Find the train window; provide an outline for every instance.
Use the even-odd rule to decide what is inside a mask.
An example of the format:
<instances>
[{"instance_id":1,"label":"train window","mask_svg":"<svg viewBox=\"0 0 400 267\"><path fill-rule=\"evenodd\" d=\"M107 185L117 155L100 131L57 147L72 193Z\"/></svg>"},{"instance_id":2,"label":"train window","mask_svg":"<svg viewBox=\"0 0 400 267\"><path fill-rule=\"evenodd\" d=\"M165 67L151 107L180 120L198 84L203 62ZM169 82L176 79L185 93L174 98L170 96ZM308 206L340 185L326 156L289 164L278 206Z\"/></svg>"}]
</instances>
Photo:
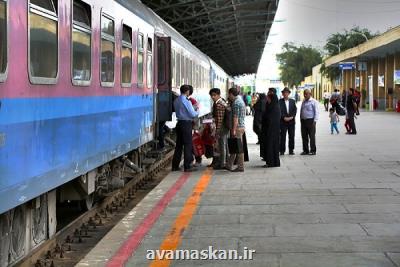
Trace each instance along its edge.
<instances>
[{"instance_id":1,"label":"train window","mask_svg":"<svg viewBox=\"0 0 400 267\"><path fill-rule=\"evenodd\" d=\"M152 39L150 38L148 38L147 47L147 51L150 51L151 53L152 49Z\"/></svg>"},{"instance_id":2,"label":"train window","mask_svg":"<svg viewBox=\"0 0 400 267\"><path fill-rule=\"evenodd\" d=\"M176 73L176 68L175 61L176 63L175 59L176 55L175 50L172 50L171 62L172 70L171 81L172 87L175 87L176 85L175 81Z\"/></svg>"},{"instance_id":3,"label":"train window","mask_svg":"<svg viewBox=\"0 0 400 267\"><path fill-rule=\"evenodd\" d=\"M147 57L147 86L148 88L152 88L153 84L152 74L153 74L152 56L151 54L148 54Z\"/></svg>"},{"instance_id":4,"label":"train window","mask_svg":"<svg viewBox=\"0 0 400 267\"><path fill-rule=\"evenodd\" d=\"M176 87L180 87L181 83L180 73L181 67L181 56L179 52L176 55Z\"/></svg>"},{"instance_id":5,"label":"train window","mask_svg":"<svg viewBox=\"0 0 400 267\"><path fill-rule=\"evenodd\" d=\"M107 16L103 14L101 17L101 82L103 86L113 86L114 78L114 56L115 46L114 25L114 21Z\"/></svg>"},{"instance_id":6,"label":"train window","mask_svg":"<svg viewBox=\"0 0 400 267\"><path fill-rule=\"evenodd\" d=\"M90 6L78 0L74 0L73 7L73 17L72 40L72 81L74 85L89 85L91 77L91 14L91 10Z\"/></svg>"},{"instance_id":7,"label":"train window","mask_svg":"<svg viewBox=\"0 0 400 267\"><path fill-rule=\"evenodd\" d=\"M131 85L132 73L132 30L129 26L125 25L123 25L122 39L121 64L121 72L122 78L121 76L122 86L130 87L129 86Z\"/></svg>"},{"instance_id":8,"label":"train window","mask_svg":"<svg viewBox=\"0 0 400 267\"><path fill-rule=\"evenodd\" d=\"M153 82L153 72L152 55L152 40L153 39L149 38L147 40L147 72L146 70L147 76L147 86L148 88L152 88Z\"/></svg>"},{"instance_id":9,"label":"train window","mask_svg":"<svg viewBox=\"0 0 400 267\"><path fill-rule=\"evenodd\" d=\"M52 13L57 13L57 6L58 2L54 0L31 0L30 3L36 5L38 7L45 9L47 11L54 12Z\"/></svg>"},{"instance_id":10,"label":"train window","mask_svg":"<svg viewBox=\"0 0 400 267\"><path fill-rule=\"evenodd\" d=\"M50 84L55 84L58 73L58 27L57 4L57 0L31 0L29 8L29 75L31 83Z\"/></svg>"},{"instance_id":11,"label":"train window","mask_svg":"<svg viewBox=\"0 0 400 267\"><path fill-rule=\"evenodd\" d=\"M186 84L190 84L189 81L189 73L190 67L189 62L189 58L186 58L185 69L185 74L186 78L185 80Z\"/></svg>"},{"instance_id":12,"label":"train window","mask_svg":"<svg viewBox=\"0 0 400 267\"><path fill-rule=\"evenodd\" d=\"M183 54L181 57L181 84L186 84L186 58Z\"/></svg>"},{"instance_id":13,"label":"train window","mask_svg":"<svg viewBox=\"0 0 400 267\"><path fill-rule=\"evenodd\" d=\"M188 70L188 75L189 73L188 78L188 84L192 85L192 60L189 59Z\"/></svg>"},{"instance_id":14,"label":"train window","mask_svg":"<svg viewBox=\"0 0 400 267\"><path fill-rule=\"evenodd\" d=\"M157 57L158 73L158 84L164 84L165 82L165 68L166 62L165 64L166 54L166 46L164 41L160 39L157 42L158 50L158 54L157 52L158 58Z\"/></svg>"},{"instance_id":15,"label":"train window","mask_svg":"<svg viewBox=\"0 0 400 267\"><path fill-rule=\"evenodd\" d=\"M4 80L4 76L3 78L1 74L3 74L6 72L7 64L7 42L8 44L7 35L7 23L6 25L7 17L7 9L6 2L1 0L0 1L0 81Z\"/></svg>"},{"instance_id":16,"label":"train window","mask_svg":"<svg viewBox=\"0 0 400 267\"><path fill-rule=\"evenodd\" d=\"M144 84L143 83L143 55L144 47L143 40L144 42L143 35L144 34L139 33L138 38L138 50L137 69L137 83L140 85Z\"/></svg>"}]
</instances>

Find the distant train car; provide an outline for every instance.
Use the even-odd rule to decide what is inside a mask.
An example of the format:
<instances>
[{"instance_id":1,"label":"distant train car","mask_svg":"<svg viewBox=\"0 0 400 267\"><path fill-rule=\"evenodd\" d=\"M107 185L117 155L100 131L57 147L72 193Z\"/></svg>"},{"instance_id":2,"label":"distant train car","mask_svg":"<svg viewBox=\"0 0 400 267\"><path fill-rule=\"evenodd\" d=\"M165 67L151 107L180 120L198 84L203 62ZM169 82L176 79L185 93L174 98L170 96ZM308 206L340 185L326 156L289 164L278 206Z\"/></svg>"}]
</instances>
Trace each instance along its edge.
<instances>
[{"instance_id":1,"label":"distant train car","mask_svg":"<svg viewBox=\"0 0 400 267\"><path fill-rule=\"evenodd\" d=\"M211 87L215 88L219 88L223 97L226 98L227 94L227 90L229 89L227 85L228 79L229 77L224 70L211 59L209 59L211 68L210 73L211 83Z\"/></svg>"},{"instance_id":2,"label":"distant train car","mask_svg":"<svg viewBox=\"0 0 400 267\"><path fill-rule=\"evenodd\" d=\"M124 184L121 169L127 161L138 167L155 137L158 122L171 120L172 93L179 93L179 86L185 83L194 85L194 95L201 104L200 115L206 115L212 110L208 94L210 87L210 73L221 72L207 57L171 27L138 1L126 0L111 1L83 0L0 0L0 221L0 266L6 266L17 261L46 239L54 235L57 223L56 212L56 202L84 199L89 209L95 197Z\"/></svg>"}]
</instances>

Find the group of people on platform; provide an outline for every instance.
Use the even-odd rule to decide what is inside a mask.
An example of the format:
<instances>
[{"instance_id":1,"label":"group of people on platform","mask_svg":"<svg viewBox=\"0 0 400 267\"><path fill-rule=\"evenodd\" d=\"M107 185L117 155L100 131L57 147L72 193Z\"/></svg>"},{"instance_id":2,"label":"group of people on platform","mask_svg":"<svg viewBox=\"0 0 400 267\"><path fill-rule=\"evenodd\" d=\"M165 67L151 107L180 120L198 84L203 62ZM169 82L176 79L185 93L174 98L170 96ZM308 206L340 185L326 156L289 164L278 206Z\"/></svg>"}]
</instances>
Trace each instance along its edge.
<instances>
[{"instance_id":1,"label":"group of people on platform","mask_svg":"<svg viewBox=\"0 0 400 267\"><path fill-rule=\"evenodd\" d=\"M285 154L286 148L286 136L289 135L289 154L294 156L295 140L295 129L297 109L296 101L288 97L292 91L285 87L282 92L283 97L279 101L276 89L271 87L267 94L260 94L253 105L254 122L253 129L258 136L260 147L260 156L265 162L264 167L280 167L280 156ZM217 169L223 169L234 172L243 172L245 157L247 150L245 130L246 105L237 88L230 88L228 92L228 100L222 99L220 89L212 88L209 93L213 103L212 113L213 121L214 154L212 163L208 166ZM199 116L198 112L190 100L190 96L193 89L190 85L184 85L180 87L181 94L174 102L174 107L177 119L176 131L177 135L176 145L172 165L172 171L180 170L179 165L184 151L184 171L190 172L195 170L194 163L192 136L193 121ZM319 116L318 102L311 97L311 91L306 89L300 111L301 131L303 143L303 151L300 155L316 155L316 144L315 140L316 126ZM237 144L243 148L231 150L231 144Z\"/></svg>"},{"instance_id":2,"label":"group of people on platform","mask_svg":"<svg viewBox=\"0 0 400 267\"><path fill-rule=\"evenodd\" d=\"M338 123L340 120L338 115L345 116L345 124L346 134L356 135L357 131L355 123L355 120L360 113L359 111L360 99L360 92L352 88L348 88L350 89L344 91L343 96L337 88L331 95L329 92L325 91L323 96L324 102L325 111L329 111L329 116L331 124L331 134L334 134L334 130L339 135ZM331 108L328 106L331 105Z\"/></svg>"},{"instance_id":3,"label":"group of people on platform","mask_svg":"<svg viewBox=\"0 0 400 267\"><path fill-rule=\"evenodd\" d=\"M227 144L228 137L239 139L241 144L245 145L243 136L245 133L245 128L246 106L237 88L230 88L228 92L228 101L222 98L220 89L214 88L209 91L210 96L214 103L212 109L213 123L213 127L214 147L215 155L214 153L213 162L208 166L217 169L225 169L234 172L244 172L244 148L236 153L228 153ZM182 85L180 88L181 95L174 100L174 108L177 120L176 131L177 136L175 150L172 163L172 171L176 171L180 170L179 166L183 151L184 155L184 172L190 172L196 170L194 166L194 162L192 138L192 129L193 121L199 116L198 112L190 100L190 96L193 89L191 85ZM233 168L234 164L238 167Z\"/></svg>"}]
</instances>

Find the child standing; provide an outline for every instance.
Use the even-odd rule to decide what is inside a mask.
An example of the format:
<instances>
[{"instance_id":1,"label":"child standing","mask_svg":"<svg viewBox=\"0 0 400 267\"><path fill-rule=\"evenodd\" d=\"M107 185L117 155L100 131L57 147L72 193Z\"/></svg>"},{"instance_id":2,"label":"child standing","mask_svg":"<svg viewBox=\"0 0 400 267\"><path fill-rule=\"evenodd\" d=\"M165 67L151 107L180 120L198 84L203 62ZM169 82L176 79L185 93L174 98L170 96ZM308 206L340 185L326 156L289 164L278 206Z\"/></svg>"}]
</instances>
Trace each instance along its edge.
<instances>
[{"instance_id":1,"label":"child standing","mask_svg":"<svg viewBox=\"0 0 400 267\"><path fill-rule=\"evenodd\" d=\"M339 130L338 129L337 124L339 121L339 117L337 113L335 112L334 108L330 108L329 113L330 111L329 115L331 126L331 134L335 133L334 132L334 128L336 130L337 134L339 134Z\"/></svg>"}]
</instances>

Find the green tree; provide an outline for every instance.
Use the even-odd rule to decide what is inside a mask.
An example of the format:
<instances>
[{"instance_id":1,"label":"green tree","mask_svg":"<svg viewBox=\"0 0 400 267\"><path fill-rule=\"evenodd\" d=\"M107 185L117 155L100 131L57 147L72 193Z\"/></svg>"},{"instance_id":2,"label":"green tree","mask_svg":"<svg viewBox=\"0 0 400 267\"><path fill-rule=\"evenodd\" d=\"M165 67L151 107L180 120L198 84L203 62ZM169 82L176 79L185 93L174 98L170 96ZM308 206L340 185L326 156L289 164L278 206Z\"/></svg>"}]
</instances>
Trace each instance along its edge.
<instances>
[{"instance_id":1,"label":"green tree","mask_svg":"<svg viewBox=\"0 0 400 267\"><path fill-rule=\"evenodd\" d=\"M362 28L357 26L349 30L345 30L342 32L335 33L329 36L324 47L324 50L327 51L328 57L334 56L346 50L357 46L378 35L378 33L376 34L371 33L368 29ZM340 71L338 67L326 67L324 63L323 63L321 68L321 72L326 75L329 79L334 80L340 76Z\"/></svg>"},{"instance_id":2,"label":"green tree","mask_svg":"<svg viewBox=\"0 0 400 267\"><path fill-rule=\"evenodd\" d=\"M284 83L289 85L290 87L299 85L304 78L305 77L311 75L312 71L312 67L321 63L322 59L321 54L318 50L310 46L306 46L302 45L298 47L291 43L285 43L282 48L283 52L275 56L280 66L279 68L281 72L281 79Z\"/></svg>"}]
</instances>

